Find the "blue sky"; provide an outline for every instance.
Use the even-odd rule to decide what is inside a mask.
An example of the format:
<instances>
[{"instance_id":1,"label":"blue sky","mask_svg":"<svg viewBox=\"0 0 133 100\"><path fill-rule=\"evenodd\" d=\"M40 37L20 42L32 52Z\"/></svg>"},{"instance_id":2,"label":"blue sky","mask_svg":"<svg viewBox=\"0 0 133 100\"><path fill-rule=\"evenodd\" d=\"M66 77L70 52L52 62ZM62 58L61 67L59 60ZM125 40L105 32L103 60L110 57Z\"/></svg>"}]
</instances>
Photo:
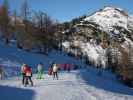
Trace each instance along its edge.
<instances>
[{"instance_id":1,"label":"blue sky","mask_svg":"<svg viewBox=\"0 0 133 100\"><path fill-rule=\"evenodd\" d=\"M70 19L86 14L92 14L90 13L94 12L99 9L104 7L105 6L112 6L119 7L123 9L129 13L129 14L133 14L133 0L27 0L31 9L33 10L40 11L38 10L42 11L47 12L49 16L50 16L54 19L56 19L60 21L60 22L72 20ZM18 13L20 11L21 5L23 1L24 0L8 0L10 5L10 11L14 11L12 10L17 9ZM0 5L3 1L4 0L0 0Z\"/></svg>"}]
</instances>

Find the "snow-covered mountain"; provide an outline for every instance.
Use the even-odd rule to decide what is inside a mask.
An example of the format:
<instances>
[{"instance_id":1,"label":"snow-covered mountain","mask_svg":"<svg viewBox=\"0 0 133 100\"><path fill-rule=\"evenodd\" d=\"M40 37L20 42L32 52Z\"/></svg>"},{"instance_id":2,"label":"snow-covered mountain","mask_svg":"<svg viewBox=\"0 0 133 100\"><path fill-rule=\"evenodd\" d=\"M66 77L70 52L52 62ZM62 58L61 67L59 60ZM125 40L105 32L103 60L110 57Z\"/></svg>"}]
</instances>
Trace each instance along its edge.
<instances>
[{"instance_id":1,"label":"snow-covered mountain","mask_svg":"<svg viewBox=\"0 0 133 100\"><path fill-rule=\"evenodd\" d=\"M129 31L130 31L130 28L133 27L133 17L127 14L123 9L112 7L105 7L105 8L100 10L96 12L90 16L86 17L83 21L94 22L92 23L98 24L100 29L102 29L107 32L113 31L115 26L118 26L123 28Z\"/></svg>"},{"instance_id":2,"label":"snow-covered mountain","mask_svg":"<svg viewBox=\"0 0 133 100\"><path fill-rule=\"evenodd\" d=\"M121 48L125 51L127 52L130 51L129 49L133 48L133 16L131 15L127 15L129 14L122 9L113 7L108 6L110 7L104 7L104 8L99 10L92 14L87 16L84 18L77 22L74 26L78 31L72 32L70 35L68 40L63 43L63 46L66 48L67 52L70 52L74 54L75 55L83 56L87 56L88 60L95 65L99 64L99 62L103 63L102 64L102 66L105 66L107 64L107 60L106 53L108 49L111 46L112 49L114 49L113 44L118 45L114 48L116 49L117 47L118 51L118 55L121 56L122 54L120 47ZM100 59L101 61L97 61ZM112 52L116 51L114 50L115 51L110 51ZM118 46L119 44L119 48Z\"/></svg>"}]
</instances>

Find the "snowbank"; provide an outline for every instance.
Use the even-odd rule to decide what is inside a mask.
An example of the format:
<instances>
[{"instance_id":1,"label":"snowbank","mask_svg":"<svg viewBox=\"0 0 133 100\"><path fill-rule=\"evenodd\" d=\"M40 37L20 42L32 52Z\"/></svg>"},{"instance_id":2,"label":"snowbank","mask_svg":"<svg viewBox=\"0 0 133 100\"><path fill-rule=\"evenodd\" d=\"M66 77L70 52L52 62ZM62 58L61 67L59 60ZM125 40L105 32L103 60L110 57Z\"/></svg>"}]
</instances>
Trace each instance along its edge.
<instances>
[{"instance_id":1,"label":"snowbank","mask_svg":"<svg viewBox=\"0 0 133 100\"><path fill-rule=\"evenodd\" d=\"M89 42L85 43L81 41L79 41L78 40L78 45L76 45L77 46L82 50L79 52L83 52L81 53L89 58L87 59L96 66L99 66L101 63L102 67L104 67L105 69L106 65L106 60L107 62L106 58L106 54L105 56L106 50L101 47L100 45L96 45L95 43L91 43ZM64 45L63 46L65 47L63 48L71 49L72 49L70 46L70 45L73 45L69 42L67 42L67 43L69 46L69 47L69 48L68 47L68 46ZM75 45L74 43L77 43L77 40L76 42L74 42L73 41L74 47ZM67 50L69 51L71 50ZM64 43L63 43L64 44L66 43Z\"/></svg>"}]
</instances>

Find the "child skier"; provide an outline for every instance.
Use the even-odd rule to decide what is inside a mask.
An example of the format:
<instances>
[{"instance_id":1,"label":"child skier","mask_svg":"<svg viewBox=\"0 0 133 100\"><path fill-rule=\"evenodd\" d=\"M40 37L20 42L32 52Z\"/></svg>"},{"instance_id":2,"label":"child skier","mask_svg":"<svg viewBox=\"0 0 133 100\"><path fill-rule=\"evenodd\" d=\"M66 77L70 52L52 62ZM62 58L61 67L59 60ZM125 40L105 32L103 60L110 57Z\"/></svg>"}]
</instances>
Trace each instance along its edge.
<instances>
[{"instance_id":1,"label":"child skier","mask_svg":"<svg viewBox=\"0 0 133 100\"><path fill-rule=\"evenodd\" d=\"M40 62L37 66L37 79L42 79L43 71L43 64L41 63Z\"/></svg>"}]
</instances>

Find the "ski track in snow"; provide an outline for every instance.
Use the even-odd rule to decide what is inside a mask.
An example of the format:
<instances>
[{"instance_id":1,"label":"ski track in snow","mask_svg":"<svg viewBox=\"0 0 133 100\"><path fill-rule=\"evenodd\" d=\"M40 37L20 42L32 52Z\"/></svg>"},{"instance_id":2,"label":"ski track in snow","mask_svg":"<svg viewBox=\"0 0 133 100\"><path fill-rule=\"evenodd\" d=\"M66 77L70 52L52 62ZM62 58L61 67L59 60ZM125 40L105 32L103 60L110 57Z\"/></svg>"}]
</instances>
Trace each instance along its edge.
<instances>
[{"instance_id":1,"label":"ski track in snow","mask_svg":"<svg viewBox=\"0 0 133 100\"><path fill-rule=\"evenodd\" d=\"M19 88L27 90L31 90L35 92L34 99L30 99L33 100L133 100L133 95L125 95L123 94L110 92L106 90L100 89L88 84L80 77L79 72L80 71L73 71L69 73L65 72L59 73L59 80L53 80L53 78L52 77L45 74L44 77L44 79L40 80L38 80L34 77L37 77L34 75L33 79L34 83L34 87L30 87L30 86L25 87L21 85L21 79L20 77L16 77L6 80L0 81L0 86L5 86ZM9 100L19 100L14 98L13 98ZM4 100L6 99L1 99L0 97L0 100ZM9 95L11 94L7 94L7 96ZM13 93L12 91L11 95ZM21 99L22 98L18 99L21 100ZM99 84L98 82L97 84Z\"/></svg>"}]
</instances>

